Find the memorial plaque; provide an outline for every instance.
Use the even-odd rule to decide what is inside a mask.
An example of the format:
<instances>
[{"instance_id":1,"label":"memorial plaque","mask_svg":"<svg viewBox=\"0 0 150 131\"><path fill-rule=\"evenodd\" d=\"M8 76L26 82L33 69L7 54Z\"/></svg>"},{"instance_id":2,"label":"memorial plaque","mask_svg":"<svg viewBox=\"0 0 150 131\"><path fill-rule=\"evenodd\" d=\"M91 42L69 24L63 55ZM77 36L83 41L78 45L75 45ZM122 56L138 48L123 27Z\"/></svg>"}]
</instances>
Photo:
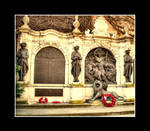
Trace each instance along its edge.
<instances>
[{"instance_id":1,"label":"memorial plaque","mask_svg":"<svg viewBox=\"0 0 150 131\"><path fill-rule=\"evenodd\" d=\"M35 58L35 66L34 83L53 84L64 84L65 82L65 60L64 56L61 51L53 47L47 47L42 49L38 52L38 53Z\"/></svg>"},{"instance_id":2,"label":"memorial plaque","mask_svg":"<svg viewBox=\"0 0 150 131\"><path fill-rule=\"evenodd\" d=\"M35 89L35 96L63 96L63 89Z\"/></svg>"}]
</instances>

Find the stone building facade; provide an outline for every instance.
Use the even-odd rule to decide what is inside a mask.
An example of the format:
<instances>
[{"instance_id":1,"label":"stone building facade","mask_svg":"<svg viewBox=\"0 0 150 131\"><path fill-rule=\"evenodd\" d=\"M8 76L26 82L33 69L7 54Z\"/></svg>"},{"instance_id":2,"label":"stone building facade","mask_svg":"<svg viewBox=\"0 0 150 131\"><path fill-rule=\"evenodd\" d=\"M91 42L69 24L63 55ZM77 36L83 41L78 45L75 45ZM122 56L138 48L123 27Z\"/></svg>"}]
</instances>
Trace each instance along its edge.
<instances>
[{"instance_id":1,"label":"stone building facade","mask_svg":"<svg viewBox=\"0 0 150 131\"><path fill-rule=\"evenodd\" d=\"M25 75L24 82L29 84L25 88L21 98L28 100L26 101L30 102L37 102L41 96L47 95L49 102L56 100L63 102L69 102L73 100L84 100L92 97L93 91L92 84L86 84L85 79L85 71L86 63L85 65L86 58L89 52L94 49L98 48L102 48L112 53L116 61L115 67L116 71L116 83L108 84L108 90L115 91L120 95L127 97L135 97L135 73L134 69L131 78L131 83L126 83L124 75L124 60L123 56L125 55L125 50L129 49L131 50L130 54L135 61L135 43L134 38L129 36L127 33L119 37L116 34L116 30L110 32L108 29L108 23L103 16L97 16L94 25L93 34L90 34L88 30L83 35L82 33L77 35L73 33L65 33L57 31L53 29L49 29L42 31L37 31L33 30L28 26L29 20L30 20L28 16L25 16L23 22L25 24L18 28L20 33L18 41L17 39L17 51L20 47L20 43L26 42L28 51L29 54L28 63L29 68L27 74ZM79 76L79 82L73 82L73 77L71 73L71 55L73 51L74 46L79 46L79 51L82 57L81 64L81 72ZM56 56L58 51L58 58L60 54L61 58L54 62L50 60L50 64L44 63L46 60L41 64L41 66L45 66L41 69L40 65L37 67L38 62L41 59L36 60L38 52L42 57L42 50L44 53L44 50L57 50L52 54L49 53L49 55ZM52 77L56 77L53 80L57 82L38 82L40 75L44 77L49 76L49 73L54 74ZM57 70L59 70L61 77L58 75ZM63 59L61 64L59 64L60 59ZM43 54L43 57L45 57L47 54ZM61 82L57 79L63 79ZM43 60L46 58L39 57ZM38 79L36 76L38 72Z\"/></svg>"}]
</instances>

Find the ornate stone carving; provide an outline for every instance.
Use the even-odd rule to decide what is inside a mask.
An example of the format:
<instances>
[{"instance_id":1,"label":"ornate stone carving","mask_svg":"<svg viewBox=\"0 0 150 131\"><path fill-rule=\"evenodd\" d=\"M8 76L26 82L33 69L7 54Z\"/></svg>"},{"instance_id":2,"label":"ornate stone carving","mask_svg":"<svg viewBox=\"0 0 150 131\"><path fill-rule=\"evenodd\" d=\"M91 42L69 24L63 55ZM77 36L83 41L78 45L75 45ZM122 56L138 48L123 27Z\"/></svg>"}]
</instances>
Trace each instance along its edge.
<instances>
[{"instance_id":1,"label":"ornate stone carving","mask_svg":"<svg viewBox=\"0 0 150 131\"><path fill-rule=\"evenodd\" d=\"M81 33L79 29L78 29L80 25L79 21L78 20L78 16L75 16L75 22L74 20L73 25L75 28L73 31L74 34L80 34Z\"/></svg>"},{"instance_id":2,"label":"ornate stone carving","mask_svg":"<svg viewBox=\"0 0 150 131\"><path fill-rule=\"evenodd\" d=\"M126 82L131 82L131 76L133 68L132 65L133 61L131 56L130 55L130 50L129 49L125 51L126 54L124 56L124 75L126 79Z\"/></svg>"},{"instance_id":3,"label":"ornate stone carving","mask_svg":"<svg viewBox=\"0 0 150 131\"><path fill-rule=\"evenodd\" d=\"M24 77L26 74L28 70L28 57L29 57L28 53L28 49L24 48L26 47L26 43L21 43L20 45L21 47L18 51L16 55L17 55L17 60L16 58L17 65L20 65L21 67L21 69L19 73L19 81L24 81Z\"/></svg>"},{"instance_id":4,"label":"ornate stone carving","mask_svg":"<svg viewBox=\"0 0 150 131\"><path fill-rule=\"evenodd\" d=\"M79 48L79 46L75 46L74 48L74 52L73 50L71 57L72 61L72 67L71 72L74 78L74 82L79 82L78 78L80 74L81 70L81 67L80 60L82 60L81 54L78 52Z\"/></svg>"},{"instance_id":5,"label":"ornate stone carving","mask_svg":"<svg viewBox=\"0 0 150 131\"><path fill-rule=\"evenodd\" d=\"M107 30L108 30L108 26L105 20L102 16L99 16L96 20L95 22L93 31L92 31L95 36L104 36L109 37L109 34Z\"/></svg>"},{"instance_id":6,"label":"ornate stone carving","mask_svg":"<svg viewBox=\"0 0 150 131\"><path fill-rule=\"evenodd\" d=\"M29 21L29 17L26 15L24 16L22 22L23 20L24 25L21 26L21 28L26 28L30 29L28 25Z\"/></svg>"},{"instance_id":7,"label":"ornate stone carving","mask_svg":"<svg viewBox=\"0 0 150 131\"><path fill-rule=\"evenodd\" d=\"M116 83L116 71L115 67L116 61L113 55L107 50L103 48L99 48L101 47L94 49L89 52L86 58L85 63L85 83L92 83L96 80L104 81L108 83Z\"/></svg>"},{"instance_id":8,"label":"ornate stone carving","mask_svg":"<svg viewBox=\"0 0 150 131\"><path fill-rule=\"evenodd\" d=\"M96 100L98 98L104 95L105 94L111 94L118 100L124 100L124 98L123 97L118 95L117 93L113 91L114 92L107 91L107 86L108 86L106 82L98 81L100 80L95 80L93 84L93 88L94 92L92 98L88 100L86 100L87 102Z\"/></svg>"}]
</instances>

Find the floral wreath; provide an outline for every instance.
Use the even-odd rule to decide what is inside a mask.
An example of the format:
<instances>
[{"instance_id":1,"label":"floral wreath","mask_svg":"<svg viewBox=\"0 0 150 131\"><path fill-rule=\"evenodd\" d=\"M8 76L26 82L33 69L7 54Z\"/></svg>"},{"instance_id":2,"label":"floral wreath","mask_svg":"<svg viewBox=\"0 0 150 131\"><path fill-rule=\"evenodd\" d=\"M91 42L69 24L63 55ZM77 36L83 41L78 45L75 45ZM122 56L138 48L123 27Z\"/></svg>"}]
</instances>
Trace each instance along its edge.
<instances>
[{"instance_id":1,"label":"floral wreath","mask_svg":"<svg viewBox=\"0 0 150 131\"><path fill-rule=\"evenodd\" d=\"M52 101L52 103L60 103L60 101Z\"/></svg>"},{"instance_id":2,"label":"floral wreath","mask_svg":"<svg viewBox=\"0 0 150 131\"><path fill-rule=\"evenodd\" d=\"M116 101L115 97L111 94L105 94L102 96L102 100L103 104L107 107L110 107L114 106ZM107 103L107 100L108 98L111 99L112 102L111 103Z\"/></svg>"},{"instance_id":3,"label":"floral wreath","mask_svg":"<svg viewBox=\"0 0 150 131\"><path fill-rule=\"evenodd\" d=\"M46 97L42 97L39 99L39 103L48 103L48 99Z\"/></svg>"}]
</instances>

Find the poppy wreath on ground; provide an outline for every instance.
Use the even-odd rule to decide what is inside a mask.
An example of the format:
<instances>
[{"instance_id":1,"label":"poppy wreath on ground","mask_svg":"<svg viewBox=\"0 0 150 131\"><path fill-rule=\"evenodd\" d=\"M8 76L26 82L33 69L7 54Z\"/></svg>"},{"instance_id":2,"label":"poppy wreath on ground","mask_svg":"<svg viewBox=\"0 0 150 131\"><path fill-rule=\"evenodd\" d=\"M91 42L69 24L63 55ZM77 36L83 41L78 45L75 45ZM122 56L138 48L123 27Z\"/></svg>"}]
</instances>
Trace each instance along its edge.
<instances>
[{"instance_id":1,"label":"poppy wreath on ground","mask_svg":"<svg viewBox=\"0 0 150 131\"><path fill-rule=\"evenodd\" d=\"M52 101L52 103L60 103L60 101Z\"/></svg>"},{"instance_id":2,"label":"poppy wreath on ground","mask_svg":"<svg viewBox=\"0 0 150 131\"><path fill-rule=\"evenodd\" d=\"M39 103L48 103L48 99L46 97L42 97L39 99Z\"/></svg>"},{"instance_id":3,"label":"poppy wreath on ground","mask_svg":"<svg viewBox=\"0 0 150 131\"><path fill-rule=\"evenodd\" d=\"M106 107L110 107L114 106L116 101L115 97L111 94L104 94L102 97L102 102ZM111 100L112 102L111 103L107 103L107 99Z\"/></svg>"}]
</instances>

